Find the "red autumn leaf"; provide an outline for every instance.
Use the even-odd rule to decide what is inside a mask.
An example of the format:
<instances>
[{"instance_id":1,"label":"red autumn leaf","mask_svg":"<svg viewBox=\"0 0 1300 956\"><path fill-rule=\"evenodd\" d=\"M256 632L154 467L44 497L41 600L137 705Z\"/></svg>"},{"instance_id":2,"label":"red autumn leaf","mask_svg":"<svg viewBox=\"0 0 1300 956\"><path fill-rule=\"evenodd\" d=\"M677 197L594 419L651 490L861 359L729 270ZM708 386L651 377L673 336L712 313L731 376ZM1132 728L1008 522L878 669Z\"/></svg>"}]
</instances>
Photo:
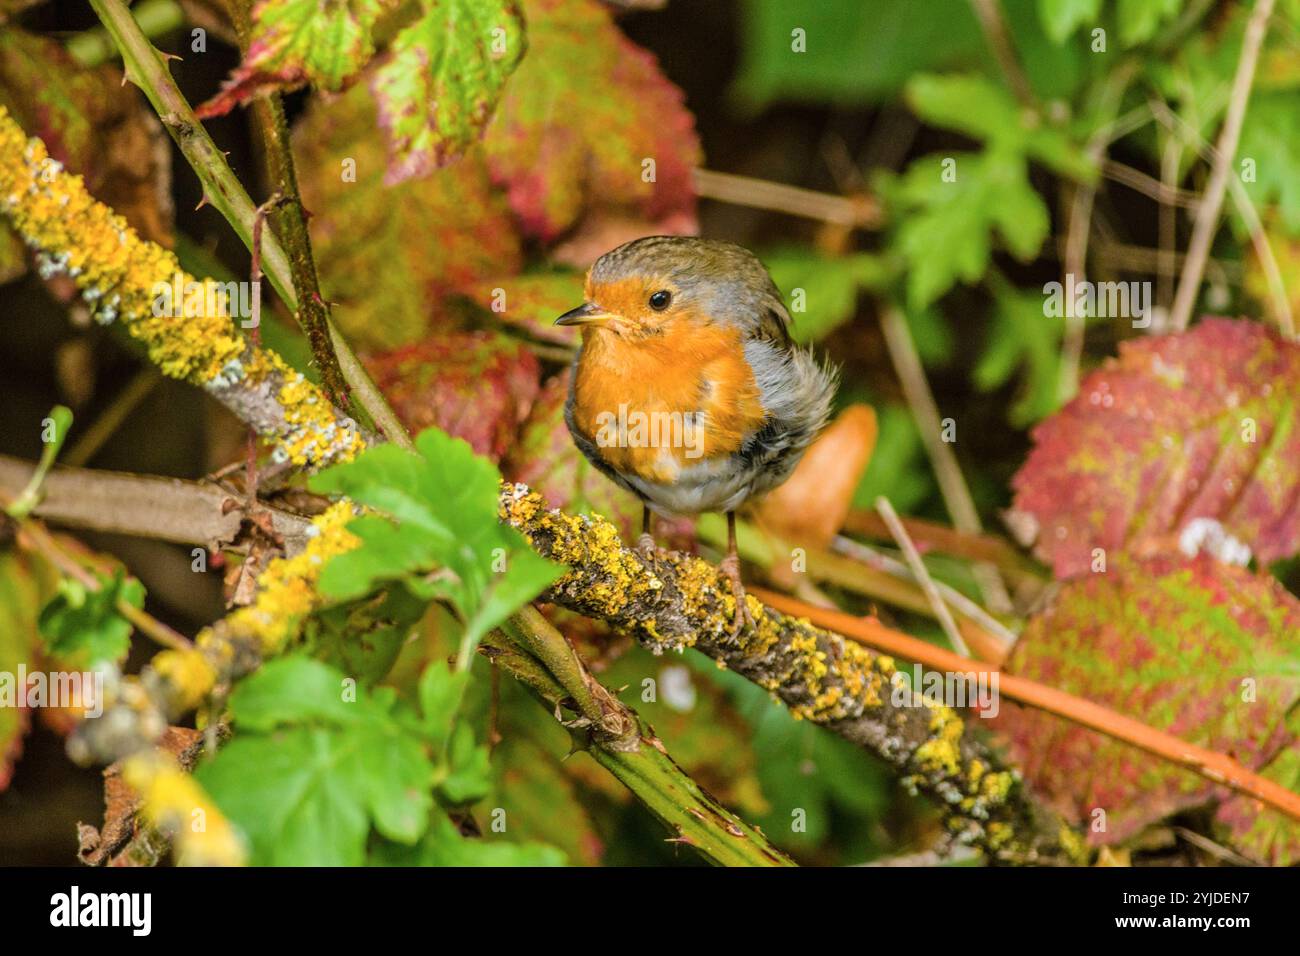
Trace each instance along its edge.
<instances>
[{"instance_id":1,"label":"red autumn leaf","mask_svg":"<svg viewBox=\"0 0 1300 956\"><path fill-rule=\"evenodd\" d=\"M404 425L413 434L433 425L468 442L476 452L497 461L512 445L539 392L540 369L536 358L522 344L489 330L448 334L366 358L366 367Z\"/></svg>"},{"instance_id":2,"label":"red autumn leaf","mask_svg":"<svg viewBox=\"0 0 1300 956\"><path fill-rule=\"evenodd\" d=\"M1034 429L1035 448L1015 479L1015 514L1032 516L1038 530L1037 552L1063 578L1087 571L1093 562L1093 549L1161 551L1196 518L1216 519L1227 533L1250 546L1258 560L1267 562L1294 554L1300 546L1300 431L1297 426L1297 400L1300 396L1300 348L1259 323L1208 318L1188 332L1125 342L1118 356L1087 377L1073 402Z\"/></svg>"},{"instance_id":3,"label":"red autumn leaf","mask_svg":"<svg viewBox=\"0 0 1300 956\"><path fill-rule=\"evenodd\" d=\"M1300 671L1277 664L1300 655L1300 603L1274 579L1202 555L1190 561L1166 555L1142 561L1126 558L1111 562L1109 570L1067 581L1051 605L1030 621L1005 665L1005 670L1086 698L1200 746L1226 754L1250 769L1258 769L1298 742L1285 717L1300 698ZM1095 843L1121 843L1146 825L1179 811L1231 795L1198 775L1055 716L1005 702L993 724L1009 738L1013 757L1031 787L1072 821L1086 823ZM1097 809L1105 812L1105 830L1093 828Z\"/></svg>"},{"instance_id":4,"label":"red autumn leaf","mask_svg":"<svg viewBox=\"0 0 1300 956\"><path fill-rule=\"evenodd\" d=\"M20 666L30 672L38 669L40 639L37 622L41 608L54 591L58 574L46 561L10 548L0 550L0 793L8 787L16 761L22 753L22 741L30 725L30 715L25 705L25 688L17 683Z\"/></svg>"},{"instance_id":5,"label":"red autumn leaf","mask_svg":"<svg viewBox=\"0 0 1300 956\"><path fill-rule=\"evenodd\" d=\"M484 140L494 179L507 189L510 203L527 235L553 241L587 216L630 211L660 232L694 232L695 198L691 172L701 159L693 118L684 105L682 93L664 77L652 56L629 41L614 24L607 9L596 0L526 0L524 6L529 32L529 51L508 84Z\"/></svg>"},{"instance_id":6,"label":"red autumn leaf","mask_svg":"<svg viewBox=\"0 0 1300 956\"><path fill-rule=\"evenodd\" d=\"M1235 794L1219 807L1215 819L1227 828L1229 841L1239 852L1260 863L1273 866L1292 866L1300 861L1300 828L1289 818L1277 813L1261 812L1260 802L1249 796ZM1292 745L1280 752L1267 767L1263 768L1262 775L1293 791L1300 792L1300 746L1295 745L1300 738L1300 711L1291 716Z\"/></svg>"},{"instance_id":7,"label":"red autumn leaf","mask_svg":"<svg viewBox=\"0 0 1300 956\"><path fill-rule=\"evenodd\" d=\"M326 298L341 305L334 315L349 339L364 347L383 349L422 340L442 298L492 279L494 284L518 271L522 261L521 244L505 198L491 186L481 145L472 147L458 160L430 176L388 187L383 183L388 159L383 138L375 132L375 107L364 84L359 84L328 105L315 102L294 131L294 145L305 206L312 212L313 246Z\"/></svg>"}]
</instances>

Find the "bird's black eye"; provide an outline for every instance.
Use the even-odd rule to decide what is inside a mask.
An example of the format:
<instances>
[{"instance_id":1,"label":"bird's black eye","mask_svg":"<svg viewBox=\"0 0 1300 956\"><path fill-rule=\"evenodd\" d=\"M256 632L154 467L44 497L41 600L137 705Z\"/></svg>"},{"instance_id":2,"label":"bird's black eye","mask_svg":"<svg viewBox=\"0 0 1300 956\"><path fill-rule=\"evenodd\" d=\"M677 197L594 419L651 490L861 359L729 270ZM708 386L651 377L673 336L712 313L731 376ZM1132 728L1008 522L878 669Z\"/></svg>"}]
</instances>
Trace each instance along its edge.
<instances>
[{"instance_id":1,"label":"bird's black eye","mask_svg":"<svg viewBox=\"0 0 1300 956\"><path fill-rule=\"evenodd\" d=\"M649 304L651 308L657 311L662 311L666 309L671 302L671 293L666 290L661 290L652 294L649 299Z\"/></svg>"}]
</instances>

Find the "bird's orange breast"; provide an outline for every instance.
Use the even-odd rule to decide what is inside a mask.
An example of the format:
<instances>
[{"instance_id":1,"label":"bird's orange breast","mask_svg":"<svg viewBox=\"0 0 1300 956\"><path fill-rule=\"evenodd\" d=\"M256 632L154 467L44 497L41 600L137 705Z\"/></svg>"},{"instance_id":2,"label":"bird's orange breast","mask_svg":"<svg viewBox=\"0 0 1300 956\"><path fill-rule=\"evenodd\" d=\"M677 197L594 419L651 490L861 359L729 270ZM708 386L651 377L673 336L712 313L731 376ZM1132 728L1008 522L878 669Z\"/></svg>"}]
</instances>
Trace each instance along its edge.
<instances>
[{"instance_id":1,"label":"bird's orange breast","mask_svg":"<svg viewBox=\"0 0 1300 956\"><path fill-rule=\"evenodd\" d=\"M693 322L688 328L674 328L646 338L626 338L607 330L587 330L574 386L574 421L581 433L596 445L602 458L614 469L656 482L673 482L684 468L736 452L747 437L760 428L766 416L752 371L745 358L739 329Z\"/></svg>"}]
</instances>

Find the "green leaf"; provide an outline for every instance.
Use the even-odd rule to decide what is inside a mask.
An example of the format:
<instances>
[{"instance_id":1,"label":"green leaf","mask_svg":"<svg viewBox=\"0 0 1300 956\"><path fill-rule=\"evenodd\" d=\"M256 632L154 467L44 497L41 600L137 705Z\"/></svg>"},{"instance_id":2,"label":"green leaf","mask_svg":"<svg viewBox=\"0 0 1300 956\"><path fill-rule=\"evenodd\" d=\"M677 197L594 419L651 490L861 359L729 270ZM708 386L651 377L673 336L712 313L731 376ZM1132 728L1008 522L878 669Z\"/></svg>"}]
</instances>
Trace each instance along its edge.
<instances>
[{"instance_id":1,"label":"green leaf","mask_svg":"<svg viewBox=\"0 0 1300 956\"><path fill-rule=\"evenodd\" d=\"M452 671L446 660L433 660L425 668L419 679L418 692L425 731L436 753L442 753L450 737L452 726L469 682L470 671Z\"/></svg>"},{"instance_id":2,"label":"green leaf","mask_svg":"<svg viewBox=\"0 0 1300 956\"><path fill-rule=\"evenodd\" d=\"M1300 167L1300 110L1296 110L1296 95L1294 91L1267 94L1257 94L1251 97L1243 126L1235 171L1243 174L1243 163L1248 160L1254 174L1252 179L1243 178L1243 185L1256 204L1262 207L1276 204L1282 225L1291 236L1300 236L1300 178L1295 173Z\"/></svg>"},{"instance_id":3,"label":"green leaf","mask_svg":"<svg viewBox=\"0 0 1300 956\"><path fill-rule=\"evenodd\" d=\"M1132 47L1151 39L1163 23L1174 18L1182 9L1184 0L1118 0L1117 11L1121 43L1126 47Z\"/></svg>"},{"instance_id":4,"label":"green leaf","mask_svg":"<svg viewBox=\"0 0 1300 956\"><path fill-rule=\"evenodd\" d=\"M1101 9L1101 0L1038 0L1038 10L1044 28L1049 37L1057 44L1063 43L1082 24L1095 24Z\"/></svg>"},{"instance_id":5,"label":"green leaf","mask_svg":"<svg viewBox=\"0 0 1300 956\"><path fill-rule=\"evenodd\" d=\"M1064 320L1044 315L1044 296L1000 286L997 293L986 347L972 373L973 381L980 390L990 391L1002 386L1018 371L1022 371L1022 387L1019 397L1008 409L1008 421L1017 428L1023 428L1044 418L1058 407L1060 356L1060 343L1064 328Z\"/></svg>"},{"instance_id":6,"label":"green leaf","mask_svg":"<svg viewBox=\"0 0 1300 956\"><path fill-rule=\"evenodd\" d=\"M913 75L952 69L981 69L992 77L1000 74L968 0L926 0L922 3L904 3L897 0L821 0L814 4L792 4L785 0L747 0L741 20L741 65L734 89L744 105L757 109L783 99L854 107L890 102ZM1101 67L1082 44L1063 44L1048 37L1037 0L1005 0L1000 4L1016 53L1035 92L1044 100L1070 98L1088 73ZM803 30L803 52L796 52L796 30Z\"/></svg>"},{"instance_id":7,"label":"green leaf","mask_svg":"<svg viewBox=\"0 0 1300 956\"><path fill-rule=\"evenodd\" d=\"M866 472L854 494L854 507L872 508L877 497L884 495L901 511L912 512L933 492L934 488L919 431L909 410L900 404L876 404L879 428L876 445Z\"/></svg>"},{"instance_id":8,"label":"green leaf","mask_svg":"<svg viewBox=\"0 0 1300 956\"><path fill-rule=\"evenodd\" d=\"M388 689L371 694L347 684L343 673L310 658L295 656L273 660L238 686L229 701L236 737L195 774L200 783L249 840L255 865L358 865L365 860L365 847L371 827L388 839L414 844L425 831L433 804L431 792L436 773L421 738L410 730L412 721Z\"/></svg>"},{"instance_id":9,"label":"green leaf","mask_svg":"<svg viewBox=\"0 0 1300 956\"><path fill-rule=\"evenodd\" d=\"M907 101L917 115L931 124L955 130L989 144L991 152L1029 156L1060 174L1085 182L1095 182L1099 170L1088 158L1083 144L1075 141L1067 130L1048 124L1040 115L1021 106L1004 86L977 74L960 74L946 76L922 75L910 80L906 90Z\"/></svg>"},{"instance_id":10,"label":"green leaf","mask_svg":"<svg viewBox=\"0 0 1300 956\"><path fill-rule=\"evenodd\" d=\"M60 583L59 594L50 601L40 613L39 627L49 653L68 662L88 667L101 663L123 661L129 651L132 626L116 609L119 598L137 608L143 608L145 592L139 581L120 571L110 577L98 575L99 590L91 590L73 579L65 578Z\"/></svg>"},{"instance_id":11,"label":"green leaf","mask_svg":"<svg viewBox=\"0 0 1300 956\"><path fill-rule=\"evenodd\" d=\"M497 517L499 474L490 461L474 454L467 443L430 428L417 436L413 453L388 444L371 448L352 462L332 467L311 480L314 490L345 495L388 516L364 515L348 525L362 542L360 547L332 559L321 574L320 587L324 594L343 600L354 599L385 583L399 580L425 600L443 596L455 605L465 626L460 665L465 668L480 637L559 577L563 569L537 556L518 532L501 524Z\"/></svg>"},{"instance_id":12,"label":"green leaf","mask_svg":"<svg viewBox=\"0 0 1300 956\"><path fill-rule=\"evenodd\" d=\"M466 722L459 722L452 735L449 756L449 772L440 783L440 792L451 806L469 805L483 798L491 789L489 756L487 747L476 743L472 728Z\"/></svg>"},{"instance_id":13,"label":"green leaf","mask_svg":"<svg viewBox=\"0 0 1300 956\"><path fill-rule=\"evenodd\" d=\"M415 848L383 843L376 846L371 857L372 865L442 867L552 867L565 865L564 853L554 848L538 843L513 843L489 834L476 838L464 838L446 816L439 811L434 817L423 840Z\"/></svg>"},{"instance_id":14,"label":"green leaf","mask_svg":"<svg viewBox=\"0 0 1300 956\"><path fill-rule=\"evenodd\" d=\"M372 31L381 15L395 5L395 0L352 0L324 3L319 0L261 0L253 9L251 38L245 58L216 96L196 110L201 119L225 114L235 106L271 89L291 89L309 82L324 90L337 91L360 72L375 53Z\"/></svg>"},{"instance_id":15,"label":"green leaf","mask_svg":"<svg viewBox=\"0 0 1300 956\"><path fill-rule=\"evenodd\" d=\"M974 283L982 277L990 264L991 233L998 232L1014 256L1025 262L1035 256L1049 232L1049 215L1045 203L1030 186L1023 156L1001 152L976 153L960 153L947 157L932 155L916 160L898 180L883 180L881 186L902 222L895 233L894 246L908 265L907 291L910 307L923 310L959 281Z\"/></svg>"},{"instance_id":16,"label":"green leaf","mask_svg":"<svg viewBox=\"0 0 1300 956\"><path fill-rule=\"evenodd\" d=\"M456 157L479 136L491 116L507 78L520 61L526 45L523 18L517 5L509 0L443 0L426 6L423 16L397 34L391 46L391 57L376 73L372 82L381 124L387 133L394 156L386 177L389 184L425 174Z\"/></svg>"}]
</instances>

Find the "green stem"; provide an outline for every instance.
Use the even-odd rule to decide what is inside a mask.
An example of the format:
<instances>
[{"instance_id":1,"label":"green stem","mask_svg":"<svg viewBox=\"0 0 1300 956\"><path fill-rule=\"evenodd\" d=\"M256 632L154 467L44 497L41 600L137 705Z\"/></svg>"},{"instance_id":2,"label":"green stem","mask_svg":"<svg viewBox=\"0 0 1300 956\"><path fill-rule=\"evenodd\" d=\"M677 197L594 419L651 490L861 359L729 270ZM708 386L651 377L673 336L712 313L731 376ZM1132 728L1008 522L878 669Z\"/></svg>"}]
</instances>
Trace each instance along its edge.
<instances>
[{"instance_id":1,"label":"green stem","mask_svg":"<svg viewBox=\"0 0 1300 956\"><path fill-rule=\"evenodd\" d=\"M224 216L247 247L251 248L252 230L257 208L175 83L160 52L148 41L122 0L91 0L91 4L121 53L128 77L141 88L185 157L202 182L206 199ZM403 447L412 447L409 436L345 340L331 325L331 339L342 371L357 400L388 439ZM262 266L275 291L292 311L300 310L289 258L275 234L263 235Z\"/></svg>"},{"instance_id":2,"label":"green stem","mask_svg":"<svg viewBox=\"0 0 1300 956\"><path fill-rule=\"evenodd\" d=\"M39 462L27 485L12 503L4 509L10 518L22 521L40 503L41 489L47 474L53 465L64 442L72 422L72 411L65 406L57 405L51 411L48 416L53 428L53 434L49 441L44 442Z\"/></svg>"},{"instance_id":3,"label":"green stem","mask_svg":"<svg viewBox=\"0 0 1300 956\"><path fill-rule=\"evenodd\" d=\"M602 688L602 696L617 705L624 730L615 737L594 728L586 732L570 729L577 743L585 747L594 760L624 784L645 807L674 833L673 842L692 847L714 865L737 866L787 867L796 865L757 828L746 824L696 784L671 757L641 718ZM571 696L541 661L493 633L483 640L481 651L526 686L551 711Z\"/></svg>"},{"instance_id":4,"label":"green stem","mask_svg":"<svg viewBox=\"0 0 1300 956\"><path fill-rule=\"evenodd\" d=\"M585 677L586 669L567 639L532 605L526 605L509 620L503 629L511 639L544 664L575 704L579 712L588 719L598 721L603 717L602 708L593 695Z\"/></svg>"},{"instance_id":5,"label":"green stem","mask_svg":"<svg viewBox=\"0 0 1300 956\"><path fill-rule=\"evenodd\" d=\"M185 22L185 12L176 0L143 0L133 7L132 13L144 34L151 38L163 35L182 26ZM68 38L65 47L74 60L85 67L96 67L117 57L117 47L108 32L101 26L84 31Z\"/></svg>"}]
</instances>

